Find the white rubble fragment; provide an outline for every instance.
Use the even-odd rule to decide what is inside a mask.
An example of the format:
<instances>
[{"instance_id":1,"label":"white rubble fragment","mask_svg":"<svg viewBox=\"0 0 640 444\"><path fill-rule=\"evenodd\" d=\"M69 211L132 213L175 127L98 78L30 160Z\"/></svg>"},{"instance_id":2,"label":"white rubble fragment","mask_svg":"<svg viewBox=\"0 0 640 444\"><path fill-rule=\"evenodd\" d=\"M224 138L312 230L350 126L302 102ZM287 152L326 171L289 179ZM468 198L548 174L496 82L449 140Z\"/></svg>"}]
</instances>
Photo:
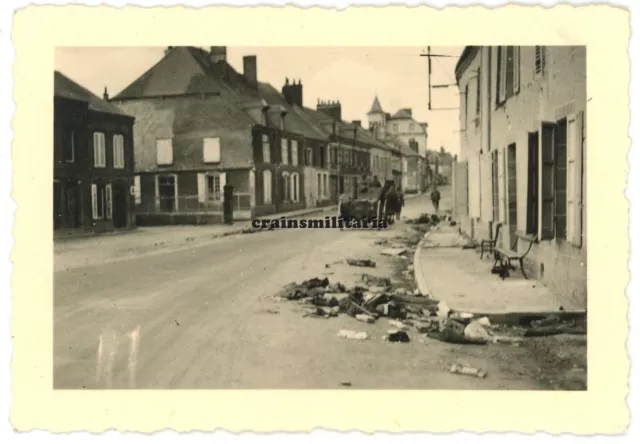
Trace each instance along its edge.
<instances>
[{"instance_id":1,"label":"white rubble fragment","mask_svg":"<svg viewBox=\"0 0 640 444\"><path fill-rule=\"evenodd\" d=\"M345 330L343 329L338 332L338 337L345 338L345 339L364 340L368 339L369 335L365 332L357 332L350 330Z\"/></svg>"},{"instance_id":2,"label":"white rubble fragment","mask_svg":"<svg viewBox=\"0 0 640 444\"><path fill-rule=\"evenodd\" d=\"M398 256L402 254L406 251L406 248L389 248L384 250L380 253L383 255L392 256Z\"/></svg>"}]
</instances>

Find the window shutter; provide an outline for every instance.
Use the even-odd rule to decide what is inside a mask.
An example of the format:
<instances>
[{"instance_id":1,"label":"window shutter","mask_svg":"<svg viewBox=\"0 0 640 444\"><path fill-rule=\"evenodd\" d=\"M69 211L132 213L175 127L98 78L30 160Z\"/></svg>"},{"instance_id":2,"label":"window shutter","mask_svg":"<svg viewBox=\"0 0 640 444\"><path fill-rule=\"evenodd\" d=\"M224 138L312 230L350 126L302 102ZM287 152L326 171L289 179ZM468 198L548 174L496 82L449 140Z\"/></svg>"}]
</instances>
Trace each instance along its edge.
<instances>
[{"instance_id":1,"label":"window shutter","mask_svg":"<svg viewBox=\"0 0 640 444\"><path fill-rule=\"evenodd\" d=\"M291 151L292 165L297 166L298 164L298 144L297 140L292 140L291 145L292 143Z\"/></svg>"},{"instance_id":2,"label":"window shutter","mask_svg":"<svg viewBox=\"0 0 640 444\"><path fill-rule=\"evenodd\" d=\"M100 157L99 134L97 133L93 133L93 144L94 162L94 166L97 167L100 165Z\"/></svg>"},{"instance_id":3,"label":"window shutter","mask_svg":"<svg viewBox=\"0 0 640 444\"><path fill-rule=\"evenodd\" d=\"M515 45L513 55L513 71L514 93L518 93L520 88L520 80L519 76L520 72L520 47Z\"/></svg>"},{"instance_id":4,"label":"window shutter","mask_svg":"<svg viewBox=\"0 0 640 444\"><path fill-rule=\"evenodd\" d=\"M458 215L469 215L468 206L468 166L467 162L454 163L455 173L455 191L456 211Z\"/></svg>"},{"instance_id":5,"label":"window shutter","mask_svg":"<svg viewBox=\"0 0 640 444\"><path fill-rule=\"evenodd\" d=\"M263 134L262 137L262 159L264 163L269 163L270 161L270 144L269 137L267 134Z\"/></svg>"},{"instance_id":6,"label":"window shutter","mask_svg":"<svg viewBox=\"0 0 640 444\"><path fill-rule=\"evenodd\" d=\"M225 172L221 172L220 174L219 172L220 193L220 201L223 202L224 202L224 188L226 184L226 174Z\"/></svg>"},{"instance_id":7,"label":"window shutter","mask_svg":"<svg viewBox=\"0 0 640 444\"><path fill-rule=\"evenodd\" d=\"M555 125L552 123L542 123L540 133L540 141L539 145L541 154L541 178L539 186L540 192L540 210L539 237L542 241L554 238L555 216L555 151L554 145L555 131Z\"/></svg>"},{"instance_id":8,"label":"window shutter","mask_svg":"<svg viewBox=\"0 0 640 444\"><path fill-rule=\"evenodd\" d=\"M497 152L497 156L498 186L498 194L499 206L498 210L499 220L506 223L506 191L507 193L506 184L505 165L506 157L504 154L504 149L499 148Z\"/></svg>"},{"instance_id":9,"label":"window shutter","mask_svg":"<svg viewBox=\"0 0 640 444\"><path fill-rule=\"evenodd\" d=\"M536 76L544 75L545 61L545 46L535 46L535 72Z\"/></svg>"},{"instance_id":10,"label":"window shutter","mask_svg":"<svg viewBox=\"0 0 640 444\"><path fill-rule=\"evenodd\" d=\"M199 173L198 172L197 177L198 202L201 203L206 203L206 189L207 185L206 182L206 177L205 173Z\"/></svg>"},{"instance_id":11,"label":"window shutter","mask_svg":"<svg viewBox=\"0 0 640 444\"><path fill-rule=\"evenodd\" d=\"M203 139L203 159L205 163L220 163L220 138L216 137L217 138L207 138Z\"/></svg>"},{"instance_id":12,"label":"window shutter","mask_svg":"<svg viewBox=\"0 0 640 444\"><path fill-rule=\"evenodd\" d=\"M112 219L112 188L111 184L107 184L105 187L105 195L106 217L107 221Z\"/></svg>"},{"instance_id":13,"label":"window shutter","mask_svg":"<svg viewBox=\"0 0 640 444\"><path fill-rule=\"evenodd\" d=\"M135 203L137 204L141 204L141 187L140 176L138 175L134 177L134 187Z\"/></svg>"},{"instance_id":14,"label":"window shutter","mask_svg":"<svg viewBox=\"0 0 640 444\"><path fill-rule=\"evenodd\" d=\"M499 61L500 65L499 82L499 102L501 103L506 100L506 91L507 69L507 46L500 46L500 54Z\"/></svg>"},{"instance_id":15,"label":"window shutter","mask_svg":"<svg viewBox=\"0 0 640 444\"><path fill-rule=\"evenodd\" d=\"M272 200L272 179L270 170L263 170L263 204L270 204Z\"/></svg>"},{"instance_id":16,"label":"window shutter","mask_svg":"<svg viewBox=\"0 0 640 444\"><path fill-rule=\"evenodd\" d=\"M119 165L118 141L118 135L114 135L112 138L113 160L113 165L116 169Z\"/></svg>"},{"instance_id":17,"label":"window shutter","mask_svg":"<svg viewBox=\"0 0 640 444\"><path fill-rule=\"evenodd\" d=\"M285 164L289 164L288 157L288 150L287 139L282 137L281 142L281 163Z\"/></svg>"},{"instance_id":18,"label":"window shutter","mask_svg":"<svg viewBox=\"0 0 640 444\"><path fill-rule=\"evenodd\" d=\"M157 165L171 165L173 162L173 154L172 139L159 139L156 141L157 161Z\"/></svg>"},{"instance_id":19,"label":"window shutter","mask_svg":"<svg viewBox=\"0 0 640 444\"><path fill-rule=\"evenodd\" d=\"M572 200L573 205L568 205L567 210L572 212L567 214L568 218L567 222L568 226L568 230L571 230L571 236L568 240L574 245L578 247L582 246L583 229L582 225L583 205L583 139L584 141L583 126L584 119L582 111L567 120L571 121L575 119L573 127L573 134L568 135L572 143L569 154L568 161L568 165L572 172L568 178L568 199Z\"/></svg>"},{"instance_id":20,"label":"window shutter","mask_svg":"<svg viewBox=\"0 0 640 444\"><path fill-rule=\"evenodd\" d=\"M92 210L92 218L95 220L99 219L98 218L98 213L97 192L97 185L95 184L91 184L91 188ZM94 138L95 140L95 136L94 134Z\"/></svg>"}]
</instances>

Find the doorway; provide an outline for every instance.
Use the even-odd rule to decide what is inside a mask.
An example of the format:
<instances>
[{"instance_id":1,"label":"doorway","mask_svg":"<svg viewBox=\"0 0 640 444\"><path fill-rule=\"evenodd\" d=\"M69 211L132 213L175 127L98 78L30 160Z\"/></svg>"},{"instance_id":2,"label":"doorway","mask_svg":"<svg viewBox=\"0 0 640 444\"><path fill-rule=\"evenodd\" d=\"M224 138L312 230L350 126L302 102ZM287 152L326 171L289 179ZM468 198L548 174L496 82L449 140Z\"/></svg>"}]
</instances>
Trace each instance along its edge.
<instances>
[{"instance_id":1,"label":"doorway","mask_svg":"<svg viewBox=\"0 0 640 444\"><path fill-rule=\"evenodd\" d=\"M61 210L62 212L61 197L61 187L59 182L54 181L53 194L53 214L54 230L61 228L62 222L62 217Z\"/></svg>"},{"instance_id":2,"label":"doorway","mask_svg":"<svg viewBox=\"0 0 640 444\"><path fill-rule=\"evenodd\" d=\"M508 198L507 205L509 229L509 246L512 247L516 239L517 223L518 214L517 207L517 188L516 165L516 144L512 144L508 146L507 153L507 180Z\"/></svg>"},{"instance_id":3,"label":"doorway","mask_svg":"<svg viewBox=\"0 0 640 444\"><path fill-rule=\"evenodd\" d=\"M64 196L65 208L65 220L64 225L68 228L76 228L80 227L80 209L78 204L79 200L79 187L77 181L73 180L70 180L65 183L65 192Z\"/></svg>"},{"instance_id":4,"label":"doorway","mask_svg":"<svg viewBox=\"0 0 640 444\"><path fill-rule=\"evenodd\" d=\"M113 183L112 190L113 220L114 228L124 228L128 226L127 220L128 220L128 207L127 203L128 199L127 187L120 183Z\"/></svg>"},{"instance_id":5,"label":"doorway","mask_svg":"<svg viewBox=\"0 0 640 444\"><path fill-rule=\"evenodd\" d=\"M176 190L175 177L171 175L165 175L161 176L158 176L158 191L160 211L165 212L173 213L175 209Z\"/></svg>"}]
</instances>

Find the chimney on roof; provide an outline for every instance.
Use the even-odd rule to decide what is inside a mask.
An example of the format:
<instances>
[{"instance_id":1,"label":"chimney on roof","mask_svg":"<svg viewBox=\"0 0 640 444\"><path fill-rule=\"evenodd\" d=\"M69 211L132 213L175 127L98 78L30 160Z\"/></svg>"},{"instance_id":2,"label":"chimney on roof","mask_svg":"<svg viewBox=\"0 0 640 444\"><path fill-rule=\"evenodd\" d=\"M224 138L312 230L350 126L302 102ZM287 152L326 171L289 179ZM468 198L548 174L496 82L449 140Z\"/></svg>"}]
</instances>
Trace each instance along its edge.
<instances>
[{"instance_id":1,"label":"chimney on roof","mask_svg":"<svg viewBox=\"0 0 640 444\"><path fill-rule=\"evenodd\" d=\"M285 84L282 88L282 94L286 101L291 105L303 106L303 86L301 81L299 78L297 84L294 78L292 85L289 82L288 76L285 80Z\"/></svg>"},{"instance_id":2,"label":"chimney on roof","mask_svg":"<svg viewBox=\"0 0 640 444\"><path fill-rule=\"evenodd\" d=\"M352 123L358 127L362 127L362 123L361 120L353 120Z\"/></svg>"},{"instance_id":3,"label":"chimney on roof","mask_svg":"<svg viewBox=\"0 0 640 444\"><path fill-rule=\"evenodd\" d=\"M406 108L405 110L409 115L410 116L412 117L412 108Z\"/></svg>"},{"instance_id":4,"label":"chimney on roof","mask_svg":"<svg viewBox=\"0 0 640 444\"><path fill-rule=\"evenodd\" d=\"M168 46L165 50L164 52L165 56L169 54L168 53L173 49L173 46Z\"/></svg>"},{"instance_id":5,"label":"chimney on roof","mask_svg":"<svg viewBox=\"0 0 640 444\"><path fill-rule=\"evenodd\" d=\"M221 61L226 61L227 59L227 50L226 46L211 46L210 49L209 55L211 63L215 64Z\"/></svg>"},{"instance_id":6,"label":"chimney on roof","mask_svg":"<svg viewBox=\"0 0 640 444\"><path fill-rule=\"evenodd\" d=\"M106 86L105 86L103 94L103 100L108 101L109 101L109 96L108 91Z\"/></svg>"},{"instance_id":7,"label":"chimney on roof","mask_svg":"<svg viewBox=\"0 0 640 444\"><path fill-rule=\"evenodd\" d=\"M255 55L243 56L243 72L246 82L252 86L257 86L258 82L257 73L257 58Z\"/></svg>"},{"instance_id":8,"label":"chimney on roof","mask_svg":"<svg viewBox=\"0 0 640 444\"><path fill-rule=\"evenodd\" d=\"M322 112L337 121L342 121L341 110L341 105L339 102L321 101L317 106L317 110Z\"/></svg>"}]
</instances>

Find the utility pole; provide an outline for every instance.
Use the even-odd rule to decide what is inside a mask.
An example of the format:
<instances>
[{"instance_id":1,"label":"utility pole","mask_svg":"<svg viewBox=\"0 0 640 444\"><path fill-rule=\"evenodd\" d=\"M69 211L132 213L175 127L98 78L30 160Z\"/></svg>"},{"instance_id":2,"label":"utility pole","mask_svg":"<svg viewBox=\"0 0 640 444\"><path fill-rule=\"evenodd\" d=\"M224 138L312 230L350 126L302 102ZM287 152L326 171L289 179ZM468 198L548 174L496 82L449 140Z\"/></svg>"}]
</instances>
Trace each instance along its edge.
<instances>
[{"instance_id":1,"label":"utility pole","mask_svg":"<svg viewBox=\"0 0 640 444\"><path fill-rule=\"evenodd\" d=\"M432 108L431 93L432 89L438 88L442 88L457 87L457 84L440 84L432 85L431 81L432 69L432 58L455 58L458 56L443 54L435 54L431 53L431 47L428 45L426 54L420 54L421 57L427 57L428 63L428 111L447 111L456 110L459 108Z\"/></svg>"}]
</instances>

